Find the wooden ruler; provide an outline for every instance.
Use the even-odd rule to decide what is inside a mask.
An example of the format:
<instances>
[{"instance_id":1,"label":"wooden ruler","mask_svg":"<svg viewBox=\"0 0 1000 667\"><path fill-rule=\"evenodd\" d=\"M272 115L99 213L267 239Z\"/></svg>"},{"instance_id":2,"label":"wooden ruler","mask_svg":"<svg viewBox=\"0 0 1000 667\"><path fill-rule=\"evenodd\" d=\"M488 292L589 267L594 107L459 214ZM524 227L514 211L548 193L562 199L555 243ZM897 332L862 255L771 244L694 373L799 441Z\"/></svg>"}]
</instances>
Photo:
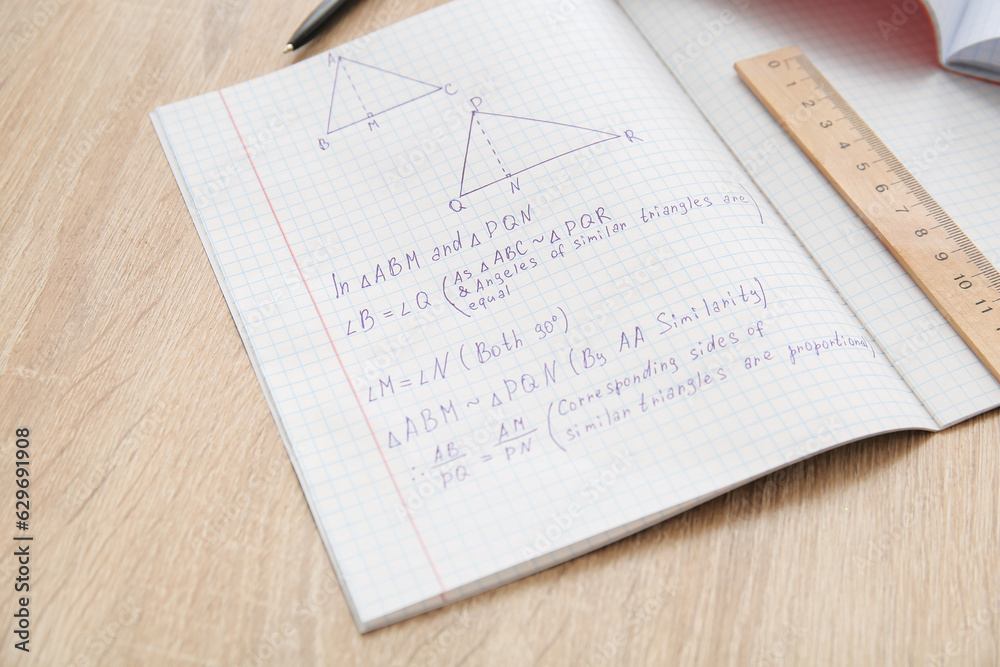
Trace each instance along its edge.
<instances>
[{"instance_id":1,"label":"wooden ruler","mask_svg":"<svg viewBox=\"0 0 1000 667\"><path fill-rule=\"evenodd\" d=\"M1000 381L1000 273L810 61L797 47L791 46L735 63L741 78L889 250L995 377Z\"/></svg>"}]
</instances>

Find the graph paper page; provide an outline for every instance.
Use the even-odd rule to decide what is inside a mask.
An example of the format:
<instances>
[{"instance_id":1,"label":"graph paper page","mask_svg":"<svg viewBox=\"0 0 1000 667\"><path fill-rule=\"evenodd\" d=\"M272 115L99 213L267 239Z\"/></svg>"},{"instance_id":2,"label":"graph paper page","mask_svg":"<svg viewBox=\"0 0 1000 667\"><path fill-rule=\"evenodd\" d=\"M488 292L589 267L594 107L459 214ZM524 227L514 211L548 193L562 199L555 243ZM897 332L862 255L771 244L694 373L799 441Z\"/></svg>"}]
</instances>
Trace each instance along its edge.
<instances>
[{"instance_id":1,"label":"graph paper page","mask_svg":"<svg viewBox=\"0 0 1000 667\"><path fill-rule=\"evenodd\" d=\"M456 2L256 80L158 109L154 119L360 628L365 631L521 577L609 542L794 460L875 432L936 425L788 228L739 169L726 148L615 3L598 0L566 5L523 2Z\"/></svg>"},{"instance_id":2,"label":"graph paper page","mask_svg":"<svg viewBox=\"0 0 1000 667\"><path fill-rule=\"evenodd\" d=\"M996 80L1000 77L1000 17L1000 6L987 0L978 0L968 5L951 46L950 59L966 65L979 66L981 72Z\"/></svg>"},{"instance_id":3,"label":"graph paper page","mask_svg":"<svg viewBox=\"0 0 1000 667\"><path fill-rule=\"evenodd\" d=\"M1000 229L995 222L1000 199L995 179L1000 167L1000 86L941 71L933 57L934 38L925 17L912 18L885 39L877 22L893 13L892 1L793 4L782 0L708 0L697 4L671 0L651 4L625 0L624 6L695 101L813 255L942 427L1000 405L1000 386L890 254L737 77L733 62L796 42L831 82L995 265L1000 263Z\"/></svg>"},{"instance_id":4,"label":"graph paper page","mask_svg":"<svg viewBox=\"0 0 1000 667\"><path fill-rule=\"evenodd\" d=\"M968 4L951 46L953 54L958 55L962 50L983 42L1000 38L1000 8L996 4L980 0Z\"/></svg>"},{"instance_id":5,"label":"graph paper page","mask_svg":"<svg viewBox=\"0 0 1000 667\"><path fill-rule=\"evenodd\" d=\"M935 23L935 35L939 48L939 56L942 61L946 60L953 52L952 46L955 41L956 35L961 31L963 19L973 0L924 0L924 4L929 15ZM894 34L903 23L902 17L908 17L907 13L900 7L901 14L897 14L895 23L891 15L879 28L887 34Z\"/></svg>"}]
</instances>

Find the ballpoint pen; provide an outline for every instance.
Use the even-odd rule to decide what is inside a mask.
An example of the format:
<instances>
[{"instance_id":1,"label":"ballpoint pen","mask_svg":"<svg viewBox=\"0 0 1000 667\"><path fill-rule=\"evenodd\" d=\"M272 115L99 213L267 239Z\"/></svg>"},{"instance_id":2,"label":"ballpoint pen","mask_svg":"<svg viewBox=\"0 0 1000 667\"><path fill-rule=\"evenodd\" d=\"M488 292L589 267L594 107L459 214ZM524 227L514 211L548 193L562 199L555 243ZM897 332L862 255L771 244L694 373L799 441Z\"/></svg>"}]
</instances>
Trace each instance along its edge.
<instances>
[{"instance_id":1,"label":"ballpoint pen","mask_svg":"<svg viewBox=\"0 0 1000 667\"><path fill-rule=\"evenodd\" d=\"M284 51L286 53L298 48L310 40L329 18L331 18L348 0L324 0L303 22L288 41Z\"/></svg>"}]
</instances>

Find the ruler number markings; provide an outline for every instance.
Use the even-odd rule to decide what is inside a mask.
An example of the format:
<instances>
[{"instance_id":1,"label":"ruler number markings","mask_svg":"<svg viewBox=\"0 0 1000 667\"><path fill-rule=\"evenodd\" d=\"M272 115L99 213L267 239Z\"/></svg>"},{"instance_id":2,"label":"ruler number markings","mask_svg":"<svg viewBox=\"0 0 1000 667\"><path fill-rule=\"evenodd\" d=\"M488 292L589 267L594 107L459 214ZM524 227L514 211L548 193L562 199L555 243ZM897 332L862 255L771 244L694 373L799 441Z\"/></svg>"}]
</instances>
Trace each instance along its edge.
<instances>
[{"instance_id":1,"label":"ruler number markings","mask_svg":"<svg viewBox=\"0 0 1000 667\"><path fill-rule=\"evenodd\" d=\"M1000 273L804 54L796 47L789 47L735 63L740 77L884 244L999 381L1000 375L1000 312L990 305L1000 300ZM971 263L977 271L962 270Z\"/></svg>"}]
</instances>

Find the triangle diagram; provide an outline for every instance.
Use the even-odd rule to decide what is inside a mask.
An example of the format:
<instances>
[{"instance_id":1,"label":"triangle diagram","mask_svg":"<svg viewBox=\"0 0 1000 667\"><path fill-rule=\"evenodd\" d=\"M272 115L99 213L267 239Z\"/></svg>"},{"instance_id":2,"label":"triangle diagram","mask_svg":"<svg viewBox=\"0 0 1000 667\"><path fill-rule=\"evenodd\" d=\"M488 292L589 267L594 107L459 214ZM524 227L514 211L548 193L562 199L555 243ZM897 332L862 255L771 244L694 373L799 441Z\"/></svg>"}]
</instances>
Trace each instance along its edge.
<instances>
[{"instance_id":1,"label":"triangle diagram","mask_svg":"<svg viewBox=\"0 0 1000 667\"><path fill-rule=\"evenodd\" d=\"M364 122L376 116L440 90L441 87L339 56L337 61L327 129L327 134Z\"/></svg>"},{"instance_id":2,"label":"triangle diagram","mask_svg":"<svg viewBox=\"0 0 1000 667\"><path fill-rule=\"evenodd\" d=\"M573 152L621 136L614 133L557 122L516 116L473 111L471 119L461 179L460 196L467 195Z\"/></svg>"}]
</instances>

